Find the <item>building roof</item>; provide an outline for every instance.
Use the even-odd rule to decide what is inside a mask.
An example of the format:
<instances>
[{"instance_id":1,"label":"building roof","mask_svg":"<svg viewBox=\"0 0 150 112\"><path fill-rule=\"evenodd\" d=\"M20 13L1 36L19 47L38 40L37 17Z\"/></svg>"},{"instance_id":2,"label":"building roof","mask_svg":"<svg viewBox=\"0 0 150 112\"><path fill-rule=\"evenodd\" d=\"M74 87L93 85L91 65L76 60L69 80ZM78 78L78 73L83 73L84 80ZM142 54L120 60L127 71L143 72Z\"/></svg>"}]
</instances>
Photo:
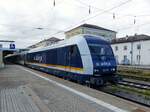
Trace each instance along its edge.
<instances>
[{"instance_id":1,"label":"building roof","mask_svg":"<svg viewBox=\"0 0 150 112\"><path fill-rule=\"evenodd\" d=\"M0 40L0 42L8 42L12 43L16 41L8 40Z\"/></svg>"},{"instance_id":2,"label":"building roof","mask_svg":"<svg viewBox=\"0 0 150 112\"><path fill-rule=\"evenodd\" d=\"M56 42L62 40L55 37L51 37L51 38L46 39L37 43L37 44L50 41L51 42Z\"/></svg>"},{"instance_id":3,"label":"building roof","mask_svg":"<svg viewBox=\"0 0 150 112\"><path fill-rule=\"evenodd\" d=\"M42 43L49 42L57 42L62 40L55 37L51 37L51 38L46 39L39 42L35 44L28 47L29 48L34 48L38 45Z\"/></svg>"},{"instance_id":4,"label":"building roof","mask_svg":"<svg viewBox=\"0 0 150 112\"><path fill-rule=\"evenodd\" d=\"M139 41L150 40L150 36L142 34L138 35L135 34L134 36L128 36L121 38L117 38L112 40L111 43L112 44L122 43L133 42Z\"/></svg>"},{"instance_id":5,"label":"building roof","mask_svg":"<svg viewBox=\"0 0 150 112\"><path fill-rule=\"evenodd\" d=\"M81 25L75 28L83 27L91 28L95 29L104 30L112 32L115 32L116 34L116 31L111 30L101 27L100 27L96 25L87 24L83 24ZM74 28L68 31L66 31L66 33L74 29L76 29Z\"/></svg>"}]
</instances>

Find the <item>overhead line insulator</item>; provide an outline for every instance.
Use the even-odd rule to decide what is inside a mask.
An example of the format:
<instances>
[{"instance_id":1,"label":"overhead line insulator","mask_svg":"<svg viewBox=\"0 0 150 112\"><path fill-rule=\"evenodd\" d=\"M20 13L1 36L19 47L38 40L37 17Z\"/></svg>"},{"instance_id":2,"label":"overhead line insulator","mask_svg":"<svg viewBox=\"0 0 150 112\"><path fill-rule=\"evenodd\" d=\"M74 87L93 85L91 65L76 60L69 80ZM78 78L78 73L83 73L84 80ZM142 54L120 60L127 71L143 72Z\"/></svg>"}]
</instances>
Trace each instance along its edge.
<instances>
[{"instance_id":1,"label":"overhead line insulator","mask_svg":"<svg viewBox=\"0 0 150 112\"><path fill-rule=\"evenodd\" d=\"M55 0L53 2L53 3L54 8L56 4Z\"/></svg>"},{"instance_id":2,"label":"overhead line insulator","mask_svg":"<svg viewBox=\"0 0 150 112\"><path fill-rule=\"evenodd\" d=\"M89 14L91 14L91 6L89 6Z\"/></svg>"}]
</instances>

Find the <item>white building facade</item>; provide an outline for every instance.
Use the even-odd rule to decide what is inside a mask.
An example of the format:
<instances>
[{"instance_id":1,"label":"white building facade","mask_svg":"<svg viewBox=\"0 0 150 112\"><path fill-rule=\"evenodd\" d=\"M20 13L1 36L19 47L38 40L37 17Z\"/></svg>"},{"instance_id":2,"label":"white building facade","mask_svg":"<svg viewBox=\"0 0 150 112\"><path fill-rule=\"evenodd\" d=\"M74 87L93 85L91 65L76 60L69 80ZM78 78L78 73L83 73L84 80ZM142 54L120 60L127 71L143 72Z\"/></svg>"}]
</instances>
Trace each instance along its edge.
<instances>
[{"instance_id":1,"label":"white building facade","mask_svg":"<svg viewBox=\"0 0 150 112\"><path fill-rule=\"evenodd\" d=\"M119 64L136 65L150 65L150 36L144 35L134 35L136 36L132 36L119 39L116 39L112 41L112 45L111 45L115 56L118 63Z\"/></svg>"}]
</instances>

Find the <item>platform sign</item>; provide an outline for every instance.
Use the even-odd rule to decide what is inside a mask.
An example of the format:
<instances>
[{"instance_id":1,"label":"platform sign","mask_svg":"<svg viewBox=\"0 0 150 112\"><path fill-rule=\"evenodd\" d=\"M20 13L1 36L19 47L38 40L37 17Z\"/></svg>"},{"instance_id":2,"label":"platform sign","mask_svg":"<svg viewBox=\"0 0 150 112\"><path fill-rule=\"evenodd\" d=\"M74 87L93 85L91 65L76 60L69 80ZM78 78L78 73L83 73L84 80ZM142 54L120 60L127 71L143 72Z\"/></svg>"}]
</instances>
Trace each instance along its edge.
<instances>
[{"instance_id":1,"label":"platform sign","mask_svg":"<svg viewBox=\"0 0 150 112\"><path fill-rule=\"evenodd\" d=\"M15 49L15 44L10 44L10 49Z\"/></svg>"}]
</instances>

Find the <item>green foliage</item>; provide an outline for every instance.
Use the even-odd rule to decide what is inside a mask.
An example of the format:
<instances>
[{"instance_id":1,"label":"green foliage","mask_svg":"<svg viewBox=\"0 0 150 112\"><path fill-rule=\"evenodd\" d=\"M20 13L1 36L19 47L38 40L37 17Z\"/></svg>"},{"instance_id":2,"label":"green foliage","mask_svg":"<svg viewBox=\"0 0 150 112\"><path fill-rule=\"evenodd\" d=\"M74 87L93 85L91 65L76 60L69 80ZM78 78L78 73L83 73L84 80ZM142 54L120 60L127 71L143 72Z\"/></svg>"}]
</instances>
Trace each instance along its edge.
<instances>
[{"instance_id":1,"label":"green foliage","mask_svg":"<svg viewBox=\"0 0 150 112\"><path fill-rule=\"evenodd\" d=\"M138 79L136 80L150 81L150 70L137 69L133 68L135 69L131 68L127 68L119 67L117 73L124 77L129 78Z\"/></svg>"}]
</instances>

